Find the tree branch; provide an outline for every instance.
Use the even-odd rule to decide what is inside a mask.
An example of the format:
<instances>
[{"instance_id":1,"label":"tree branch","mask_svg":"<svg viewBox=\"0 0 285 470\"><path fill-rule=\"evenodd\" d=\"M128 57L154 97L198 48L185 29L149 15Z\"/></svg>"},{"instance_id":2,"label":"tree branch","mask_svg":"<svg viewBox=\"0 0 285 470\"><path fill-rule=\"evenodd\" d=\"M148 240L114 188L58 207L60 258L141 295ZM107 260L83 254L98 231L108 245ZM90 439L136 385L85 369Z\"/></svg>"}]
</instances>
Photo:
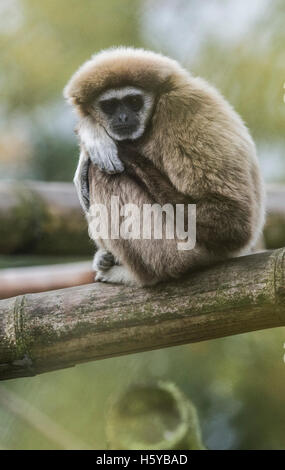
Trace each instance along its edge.
<instances>
[{"instance_id":1,"label":"tree branch","mask_svg":"<svg viewBox=\"0 0 285 470\"><path fill-rule=\"evenodd\" d=\"M37 294L29 294L0 301L0 375L1 379L29 376L53 370L72 366L87 361L227 336L272 327L285 326L285 248L230 260L225 263L189 275L183 280L144 289L99 283Z\"/></svg>"}]
</instances>

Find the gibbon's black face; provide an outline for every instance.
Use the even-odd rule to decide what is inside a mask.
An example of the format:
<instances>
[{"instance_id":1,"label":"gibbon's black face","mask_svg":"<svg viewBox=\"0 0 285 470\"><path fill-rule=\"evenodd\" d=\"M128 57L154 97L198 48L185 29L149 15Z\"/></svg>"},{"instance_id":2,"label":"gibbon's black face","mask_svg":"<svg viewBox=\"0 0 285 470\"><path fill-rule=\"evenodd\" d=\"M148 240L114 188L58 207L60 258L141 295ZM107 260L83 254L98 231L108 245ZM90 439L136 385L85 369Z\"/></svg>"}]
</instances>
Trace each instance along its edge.
<instances>
[{"instance_id":1,"label":"gibbon's black face","mask_svg":"<svg viewBox=\"0 0 285 470\"><path fill-rule=\"evenodd\" d=\"M152 95L134 87L125 87L118 89L112 89L102 94L97 103L100 112L103 118L107 132L116 140L137 139L142 135L145 129L146 122L150 114L153 104L153 100Z\"/></svg>"},{"instance_id":2,"label":"gibbon's black face","mask_svg":"<svg viewBox=\"0 0 285 470\"><path fill-rule=\"evenodd\" d=\"M125 136L134 133L138 129L140 121L139 122L138 113L143 106L143 97L139 94L125 96L123 99L112 98L100 101L100 107L103 112L109 117L110 125L114 132L120 136Z\"/></svg>"}]
</instances>

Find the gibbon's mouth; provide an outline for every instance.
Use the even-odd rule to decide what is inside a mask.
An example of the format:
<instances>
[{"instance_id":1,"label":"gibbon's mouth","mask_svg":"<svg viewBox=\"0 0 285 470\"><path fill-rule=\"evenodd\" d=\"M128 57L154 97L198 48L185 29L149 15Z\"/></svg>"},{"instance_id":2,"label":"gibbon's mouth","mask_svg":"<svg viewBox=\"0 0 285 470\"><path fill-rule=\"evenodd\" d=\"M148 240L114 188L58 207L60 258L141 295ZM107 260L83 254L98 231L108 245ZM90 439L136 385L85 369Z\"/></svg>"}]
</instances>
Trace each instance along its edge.
<instances>
[{"instance_id":1,"label":"gibbon's mouth","mask_svg":"<svg viewBox=\"0 0 285 470\"><path fill-rule=\"evenodd\" d=\"M129 135L133 133L137 130L137 126L123 125L119 126L114 127L114 131L119 134L122 135Z\"/></svg>"}]
</instances>

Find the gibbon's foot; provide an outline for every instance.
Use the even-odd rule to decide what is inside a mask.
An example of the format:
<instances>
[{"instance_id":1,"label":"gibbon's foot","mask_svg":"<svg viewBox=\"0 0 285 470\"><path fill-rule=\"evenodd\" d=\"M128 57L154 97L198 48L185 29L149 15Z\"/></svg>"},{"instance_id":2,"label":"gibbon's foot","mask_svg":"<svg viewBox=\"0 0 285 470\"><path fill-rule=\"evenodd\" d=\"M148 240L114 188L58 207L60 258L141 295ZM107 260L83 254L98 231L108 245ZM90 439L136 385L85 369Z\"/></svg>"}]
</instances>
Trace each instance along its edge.
<instances>
[{"instance_id":1,"label":"gibbon's foot","mask_svg":"<svg viewBox=\"0 0 285 470\"><path fill-rule=\"evenodd\" d=\"M121 265L114 265L109 269L105 271L99 271L97 272L95 277L95 281L124 284L129 285L138 285L137 281L130 271L125 267Z\"/></svg>"},{"instance_id":2,"label":"gibbon's foot","mask_svg":"<svg viewBox=\"0 0 285 470\"><path fill-rule=\"evenodd\" d=\"M103 249L99 249L95 254L93 262L93 270L97 272L104 272L108 270L115 264L115 260L114 257L111 252L108 251Z\"/></svg>"}]
</instances>

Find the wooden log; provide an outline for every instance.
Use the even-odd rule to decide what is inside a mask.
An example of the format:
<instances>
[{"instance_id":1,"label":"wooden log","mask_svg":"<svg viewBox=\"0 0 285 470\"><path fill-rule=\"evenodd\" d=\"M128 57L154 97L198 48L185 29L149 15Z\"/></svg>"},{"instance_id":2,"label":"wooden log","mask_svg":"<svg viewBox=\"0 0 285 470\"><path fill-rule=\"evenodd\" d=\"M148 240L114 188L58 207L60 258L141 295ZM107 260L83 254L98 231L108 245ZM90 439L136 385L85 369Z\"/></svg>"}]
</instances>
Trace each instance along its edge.
<instances>
[{"instance_id":1,"label":"wooden log","mask_svg":"<svg viewBox=\"0 0 285 470\"><path fill-rule=\"evenodd\" d=\"M72 183L50 183L30 181L2 181L0 185L0 254L24 253L37 254L60 255L70 254L75 255L91 255L95 250L88 236L87 225Z\"/></svg>"},{"instance_id":2,"label":"wooden log","mask_svg":"<svg viewBox=\"0 0 285 470\"><path fill-rule=\"evenodd\" d=\"M144 289L99 283L37 294L29 294L0 301L0 377L4 379L27 376L71 366L87 361L227 336L261 329L285 326L285 248L233 259L215 266L190 274L181 280Z\"/></svg>"},{"instance_id":3,"label":"wooden log","mask_svg":"<svg viewBox=\"0 0 285 470\"><path fill-rule=\"evenodd\" d=\"M81 262L42 266L24 267L0 270L0 299L8 298L14 296L22 294L41 292L51 290L76 286L93 282L94 278L94 274L92 271L91 261Z\"/></svg>"},{"instance_id":4,"label":"wooden log","mask_svg":"<svg viewBox=\"0 0 285 470\"><path fill-rule=\"evenodd\" d=\"M264 230L264 237L267 248L278 248L285 245L285 186L279 185L268 185L267 190L267 215L266 222Z\"/></svg>"}]
</instances>

